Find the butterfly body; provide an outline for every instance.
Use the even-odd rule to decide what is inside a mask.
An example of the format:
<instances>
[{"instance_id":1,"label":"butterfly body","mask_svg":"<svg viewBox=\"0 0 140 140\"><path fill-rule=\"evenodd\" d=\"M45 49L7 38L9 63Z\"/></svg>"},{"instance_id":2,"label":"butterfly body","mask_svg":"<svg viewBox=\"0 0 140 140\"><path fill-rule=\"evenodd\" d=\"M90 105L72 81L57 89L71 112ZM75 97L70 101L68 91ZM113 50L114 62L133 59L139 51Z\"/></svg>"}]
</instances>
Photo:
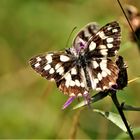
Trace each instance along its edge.
<instances>
[{"instance_id":1,"label":"butterfly body","mask_svg":"<svg viewBox=\"0 0 140 140\"><path fill-rule=\"evenodd\" d=\"M30 59L30 64L33 69L42 76L49 80L54 80L59 90L71 97L80 97L86 95L91 90L101 91L106 90L112 87L113 84L115 86L119 71L117 64L110 58L114 57L119 49L120 41L120 28L118 23L115 21L110 23L109 23L104 26L100 29L98 29L96 24L91 23L84 27L77 35L74 40L71 48L67 49L63 52L52 52L41 55L36 56Z\"/></svg>"}]
</instances>

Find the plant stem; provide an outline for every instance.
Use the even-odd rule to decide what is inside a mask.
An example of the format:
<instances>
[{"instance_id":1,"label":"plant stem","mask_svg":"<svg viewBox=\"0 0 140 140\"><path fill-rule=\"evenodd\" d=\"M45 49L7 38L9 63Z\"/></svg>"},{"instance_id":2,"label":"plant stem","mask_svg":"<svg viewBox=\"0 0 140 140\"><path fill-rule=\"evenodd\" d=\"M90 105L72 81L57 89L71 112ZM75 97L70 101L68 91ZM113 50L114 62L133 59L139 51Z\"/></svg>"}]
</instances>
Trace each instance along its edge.
<instances>
[{"instance_id":1,"label":"plant stem","mask_svg":"<svg viewBox=\"0 0 140 140\"><path fill-rule=\"evenodd\" d=\"M118 100L116 95L116 91L111 91L111 96L112 100L116 107L125 125L127 129L127 131L131 139L134 140L134 137L130 128L124 114L121 106Z\"/></svg>"}]
</instances>

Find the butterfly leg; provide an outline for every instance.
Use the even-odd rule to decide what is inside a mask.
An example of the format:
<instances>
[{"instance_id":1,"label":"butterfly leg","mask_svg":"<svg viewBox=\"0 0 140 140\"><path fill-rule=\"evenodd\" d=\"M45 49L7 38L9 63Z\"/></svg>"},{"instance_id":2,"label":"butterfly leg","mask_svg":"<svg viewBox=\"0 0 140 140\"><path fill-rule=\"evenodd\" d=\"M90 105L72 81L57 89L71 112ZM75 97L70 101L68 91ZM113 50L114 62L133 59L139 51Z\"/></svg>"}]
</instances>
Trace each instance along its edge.
<instances>
[{"instance_id":1,"label":"butterfly leg","mask_svg":"<svg viewBox=\"0 0 140 140\"><path fill-rule=\"evenodd\" d=\"M85 91L85 94L84 92L83 96L85 100L85 105L88 105L89 108L91 108L90 104L91 102L91 98L89 92Z\"/></svg>"}]
</instances>

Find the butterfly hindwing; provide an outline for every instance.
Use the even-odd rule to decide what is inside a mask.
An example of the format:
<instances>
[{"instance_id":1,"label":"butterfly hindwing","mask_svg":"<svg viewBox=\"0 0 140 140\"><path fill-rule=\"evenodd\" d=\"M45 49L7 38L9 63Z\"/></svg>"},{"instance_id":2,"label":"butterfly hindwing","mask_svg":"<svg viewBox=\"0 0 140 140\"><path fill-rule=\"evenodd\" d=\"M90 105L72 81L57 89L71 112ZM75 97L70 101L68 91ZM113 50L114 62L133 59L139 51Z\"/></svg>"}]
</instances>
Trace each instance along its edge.
<instances>
[{"instance_id":1,"label":"butterfly hindwing","mask_svg":"<svg viewBox=\"0 0 140 140\"><path fill-rule=\"evenodd\" d=\"M114 62L110 59L102 58L98 58L100 59L93 59L88 63L87 70L88 71L91 83L91 87L94 91L95 90L99 91L109 89L111 86L116 84L116 80L118 76L118 72L119 72L118 68Z\"/></svg>"},{"instance_id":2,"label":"butterfly hindwing","mask_svg":"<svg viewBox=\"0 0 140 140\"><path fill-rule=\"evenodd\" d=\"M70 69L69 72L68 71L60 81L56 82L57 86L64 94L68 94L70 96L74 96L79 97L83 96L84 93L90 90L89 89L87 86L85 74L83 70L83 68L79 67L81 66L76 65Z\"/></svg>"},{"instance_id":3,"label":"butterfly hindwing","mask_svg":"<svg viewBox=\"0 0 140 140\"><path fill-rule=\"evenodd\" d=\"M80 46L85 47L86 47L86 45L90 38L95 35L99 28L99 27L96 22L92 22L86 25L86 26L82 28L76 36L73 42L73 45L72 46L77 50L78 50L82 47Z\"/></svg>"}]
</instances>

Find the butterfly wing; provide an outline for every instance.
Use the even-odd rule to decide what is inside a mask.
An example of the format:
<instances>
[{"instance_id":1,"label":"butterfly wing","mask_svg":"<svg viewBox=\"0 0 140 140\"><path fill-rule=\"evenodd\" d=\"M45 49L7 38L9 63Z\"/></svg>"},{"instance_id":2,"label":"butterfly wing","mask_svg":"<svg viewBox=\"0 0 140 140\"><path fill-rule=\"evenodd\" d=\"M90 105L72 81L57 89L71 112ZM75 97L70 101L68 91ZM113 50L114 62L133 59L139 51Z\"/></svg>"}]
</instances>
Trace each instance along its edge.
<instances>
[{"instance_id":1,"label":"butterfly wing","mask_svg":"<svg viewBox=\"0 0 140 140\"><path fill-rule=\"evenodd\" d=\"M42 76L49 80L55 80L56 83L58 88L65 94L67 94L70 96L82 96L86 90L87 92L88 90L88 88L86 82L85 75L82 68L78 65L76 65L76 61L74 57L72 55L62 52L55 52L51 53L48 53L43 55L39 55L34 57L29 60L30 64L33 69Z\"/></svg>"},{"instance_id":2,"label":"butterfly wing","mask_svg":"<svg viewBox=\"0 0 140 140\"><path fill-rule=\"evenodd\" d=\"M76 66L72 67L68 73L64 75L64 76L60 81L56 82L57 86L64 94L68 94L69 96L80 97L84 95L85 92L86 94L89 90L89 87L88 89L85 75L83 68L78 65L74 65Z\"/></svg>"},{"instance_id":3,"label":"butterfly wing","mask_svg":"<svg viewBox=\"0 0 140 140\"><path fill-rule=\"evenodd\" d=\"M70 54L67 54L63 52L51 52L46 54L36 56L32 58L31 58L29 62L32 68L38 73L42 76L49 80L55 80L57 81L62 78L65 74L66 73L70 70L68 69L74 65L74 62L75 60L73 56L72 58Z\"/></svg>"},{"instance_id":4,"label":"butterfly wing","mask_svg":"<svg viewBox=\"0 0 140 140\"><path fill-rule=\"evenodd\" d=\"M111 88L112 86L116 84L116 81L118 76L119 70L117 65L110 59L107 57L112 57L116 55L116 53L119 49L120 43L120 29L119 24L115 21L110 23L109 23L102 27L93 37L89 39L87 46L87 47L85 50L85 56L87 59L87 70L91 83L91 85L92 89L99 90L103 90Z\"/></svg>"},{"instance_id":5,"label":"butterfly wing","mask_svg":"<svg viewBox=\"0 0 140 140\"><path fill-rule=\"evenodd\" d=\"M120 32L121 30L119 24L115 21L110 23L109 23L104 26L88 41L87 48L85 51L85 54L87 54L89 58L94 57L98 57L96 58L103 57L110 57L115 56L118 51L120 47L120 41L121 43L120 39L121 35Z\"/></svg>"},{"instance_id":6,"label":"butterfly wing","mask_svg":"<svg viewBox=\"0 0 140 140\"><path fill-rule=\"evenodd\" d=\"M122 89L127 86L128 82L127 67L122 56L118 56L116 60L116 63L119 69L119 72L117 80L117 89L123 90Z\"/></svg>"},{"instance_id":7,"label":"butterfly wing","mask_svg":"<svg viewBox=\"0 0 140 140\"><path fill-rule=\"evenodd\" d=\"M110 88L114 85L116 84L117 76L118 78L118 73L119 71L117 66L111 59L107 58L108 59L104 58L99 58L97 59L92 59L92 60L88 62L87 69L91 83L91 87L93 90L102 91Z\"/></svg>"},{"instance_id":8,"label":"butterfly wing","mask_svg":"<svg viewBox=\"0 0 140 140\"><path fill-rule=\"evenodd\" d=\"M86 45L88 41L91 37L95 35L99 28L96 22L92 22L86 25L86 26L82 28L76 36L73 41L73 46L72 44L73 48L74 48L78 51L80 51L81 47L83 47L83 48L87 46L88 45Z\"/></svg>"}]
</instances>

